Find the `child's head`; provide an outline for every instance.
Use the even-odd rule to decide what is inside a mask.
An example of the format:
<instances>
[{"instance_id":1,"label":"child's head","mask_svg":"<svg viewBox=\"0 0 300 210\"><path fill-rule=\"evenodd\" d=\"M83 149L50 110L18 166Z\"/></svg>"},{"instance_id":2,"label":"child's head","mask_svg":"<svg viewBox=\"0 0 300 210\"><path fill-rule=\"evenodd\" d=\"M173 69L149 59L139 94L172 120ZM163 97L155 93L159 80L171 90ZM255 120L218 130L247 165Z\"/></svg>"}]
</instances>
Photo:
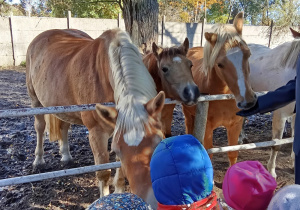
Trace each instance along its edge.
<instances>
[{"instance_id":1,"label":"child's head","mask_svg":"<svg viewBox=\"0 0 300 210\"><path fill-rule=\"evenodd\" d=\"M260 162L256 161L246 161L237 163L229 168L226 173L224 179L222 188L225 200L228 205L233 208L237 210L260 210L260 209L264 210L267 208L270 201L273 195L273 193L277 185L276 181Z\"/></svg>"},{"instance_id":2,"label":"child's head","mask_svg":"<svg viewBox=\"0 0 300 210\"><path fill-rule=\"evenodd\" d=\"M268 207L268 210L299 210L300 208L300 185L290 185L282 188L274 195Z\"/></svg>"},{"instance_id":3,"label":"child's head","mask_svg":"<svg viewBox=\"0 0 300 210\"><path fill-rule=\"evenodd\" d=\"M213 168L209 157L205 149L197 139L191 135L183 135L181 136L177 136L165 139L158 145L154 152L150 163L150 167L153 190L156 198L160 204L169 205L184 205L191 204L207 197L212 193L213 185Z\"/></svg>"}]
</instances>

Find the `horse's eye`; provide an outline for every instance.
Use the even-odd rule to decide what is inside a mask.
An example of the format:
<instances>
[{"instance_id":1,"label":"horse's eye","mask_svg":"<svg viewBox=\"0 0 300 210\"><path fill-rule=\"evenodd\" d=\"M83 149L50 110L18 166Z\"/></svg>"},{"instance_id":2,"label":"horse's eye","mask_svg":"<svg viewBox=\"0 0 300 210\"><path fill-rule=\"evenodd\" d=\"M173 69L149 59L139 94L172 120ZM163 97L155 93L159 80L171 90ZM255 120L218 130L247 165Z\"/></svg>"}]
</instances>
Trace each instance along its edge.
<instances>
[{"instance_id":1,"label":"horse's eye","mask_svg":"<svg viewBox=\"0 0 300 210\"><path fill-rule=\"evenodd\" d=\"M224 67L223 64L219 63L217 64L219 68L223 68Z\"/></svg>"},{"instance_id":2,"label":"horse's eye","mask_svg":"<svg viewBox=\"0 0 300 210\"><path fill-rule=\"evenodd\" d=\"M163 67L162 70L165 74L168 70L168 68L167 67Z\"/></svg>"},{"instance_id":3,"label":"horse's eye","mask_svg":"<svg viewBox=\"0 0 300 210\"><path fill-rule=\"evenodd\" d=\"M191 64L190 67L191 69L193 66L193 64Z\"/></svg>"}]
</instances>

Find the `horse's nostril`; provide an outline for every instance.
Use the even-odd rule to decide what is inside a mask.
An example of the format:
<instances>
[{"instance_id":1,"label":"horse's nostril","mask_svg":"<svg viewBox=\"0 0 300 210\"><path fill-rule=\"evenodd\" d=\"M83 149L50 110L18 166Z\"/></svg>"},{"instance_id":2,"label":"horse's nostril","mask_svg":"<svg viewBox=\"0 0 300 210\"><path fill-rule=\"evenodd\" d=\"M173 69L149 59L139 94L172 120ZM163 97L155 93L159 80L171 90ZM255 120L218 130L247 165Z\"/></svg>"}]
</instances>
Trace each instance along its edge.
<instances>
[{"instance_id":1,"label":"horse's nostril","mask_svg":"<svg viewBox=\"0 0 300 210\"><path fill-rule=\"evenodd\" d=\"M196 85L194 89L195 96L194 100L196 101L200 95L200 92L198 87Z\"/></svg>"}]
</instances>

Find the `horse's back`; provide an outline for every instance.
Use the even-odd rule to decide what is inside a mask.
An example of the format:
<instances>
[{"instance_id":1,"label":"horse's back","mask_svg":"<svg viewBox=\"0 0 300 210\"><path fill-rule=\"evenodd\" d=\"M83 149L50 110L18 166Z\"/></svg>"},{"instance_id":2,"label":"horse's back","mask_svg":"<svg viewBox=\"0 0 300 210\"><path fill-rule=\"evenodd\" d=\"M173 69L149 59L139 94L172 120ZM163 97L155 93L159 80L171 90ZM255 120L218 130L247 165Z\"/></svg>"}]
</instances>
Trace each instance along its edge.
<instances>
[{"instance_id":1,"label":"horse's back","mask_svg":"<svg viewBox=\"0 0 300 210\"><path fill-rule=\"evenodd\" d=\"M192 60L201 60L199 59L203 58L204 51L202 50L205 48L201 47L195 47L191 48L188 50L187 57Z\"/></svg>"},{"instance_id":2,"label":"horse's back","mask_svg":"<svg viewBox=\"0 0 300 210\"><path fill-rule=\"evenodd\" d=\"M33 106L58 106L113 101L112 90L108 80L109 63L107 42L100 37L94 40L88 35L82 31L69 29L63 30L56 29L43 32L32 41L28 49L26 61L27 65L26 70L26 81L29 94L33 102Z\"/></svg>"},{"instance_id":3,"label":"horse's back","mask_svg":"<svg viewBox=\"0 0 300 210\"><path fill-rule=\"evenodd\" d=\"M249 59L250 69L250 82L252 87L254 91L269 91L274 90L286 84L289 80L294 79L295 75L296 75L296 71L288 68L283 67L281 64L282 59L287 51L289 47L289 43L285 43L280 45L275 48L271 49L263 45L253 44L248 45L251 51L251 55Z\"/></svg>"}]
</instances>

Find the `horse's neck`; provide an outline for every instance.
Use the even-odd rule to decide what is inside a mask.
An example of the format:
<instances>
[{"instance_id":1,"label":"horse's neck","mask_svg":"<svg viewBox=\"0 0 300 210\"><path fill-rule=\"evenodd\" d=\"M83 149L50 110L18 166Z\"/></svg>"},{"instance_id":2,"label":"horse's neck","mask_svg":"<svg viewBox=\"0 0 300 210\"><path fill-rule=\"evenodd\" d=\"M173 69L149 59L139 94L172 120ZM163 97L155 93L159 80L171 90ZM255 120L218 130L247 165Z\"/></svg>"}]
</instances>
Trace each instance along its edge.
<instances>
[{"instance_id":1,"label":"horse's neck","mask_svg":"<svg viewBox=\"0 0 300 210\"><path fill-rule=\"evenodd\" d=\"M157 60L154 55L153 53L148 53L143 59L143 61L148 70L154 81L156 86L156 88L158 92L163 90L162 83L162 81L159 75L159 70L157 62ZM166 97L168 97L167 95Z\"/></svg>"},{"instance_id":2,"label":"horse's neck","mask_svg":"<svg viewBox=\"0 0 300 210\"><path fill-rule=\"evenodd\" d=\"M199 69L194 69L193 72L194 79L199 88L199 89L201 93L214 94L225 94L230 93L229 87L227 85L225 81L218 76L214 68L206 75L205 74L205 73L198 68Z\"/></svg>"}]
</instances>

